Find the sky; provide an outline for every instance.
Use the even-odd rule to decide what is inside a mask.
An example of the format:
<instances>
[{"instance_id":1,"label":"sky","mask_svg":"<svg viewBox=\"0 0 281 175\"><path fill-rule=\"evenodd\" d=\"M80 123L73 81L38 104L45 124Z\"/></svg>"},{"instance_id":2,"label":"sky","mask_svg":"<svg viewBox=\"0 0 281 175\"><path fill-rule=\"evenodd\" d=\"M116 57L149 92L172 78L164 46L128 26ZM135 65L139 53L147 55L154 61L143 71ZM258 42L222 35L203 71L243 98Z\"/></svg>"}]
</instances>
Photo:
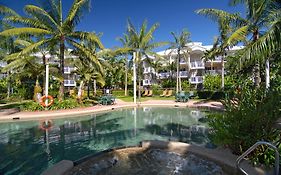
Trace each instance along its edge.
<instances>
[{"instance_id":1,"label":"sky","mask_svg":"<svg viewBox=\"0 0 281 175\"><path fill-rule=\"evenodd\" d=\"M205 45L212 45L214 37L218 35L218 29L216 23L205 17L195 13L196 10L203 8L214 8L223 10L234 13L238 12L244 14L244 7L241 5L233 7L228 5L230 0L91 0L91 11L86 13L77 27L77 30L88 31L94 31L97 33L102 33L101 41L107 49L121 46L121 43L116 39L125 33L127 20L129 18L138 30L144 20L148 20L148 27L155 23L159 23L160 27L154 32L154 41L173 41L172 35L169 33L173 32L180 33L183 29L187 29L191 34L191 41L196 42L201 42ZM28 4L38 4L37 0L0 0L0 3L5 5L15 10L20 14L24 14L23 7ZM72 0L62 0L64 13L66 15L73 2Z\"/></svg>"}]
</instances>

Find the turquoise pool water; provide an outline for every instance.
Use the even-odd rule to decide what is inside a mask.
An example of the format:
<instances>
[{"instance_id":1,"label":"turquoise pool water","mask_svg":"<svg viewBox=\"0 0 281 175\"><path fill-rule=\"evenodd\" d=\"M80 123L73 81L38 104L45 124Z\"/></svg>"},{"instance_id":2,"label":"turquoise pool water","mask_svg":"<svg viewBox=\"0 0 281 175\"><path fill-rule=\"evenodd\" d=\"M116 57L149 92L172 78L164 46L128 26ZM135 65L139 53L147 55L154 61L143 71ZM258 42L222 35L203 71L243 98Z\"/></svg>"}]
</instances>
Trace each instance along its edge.
<instances>
[{"instance_id":1,"label":"turquoise pool water","mask_svg":"<svg viewBox=\"0 0 281 175\"><path fill-rule=\"evenodd\" d=\"M48 131L44 131L39 127L40 121L0 123L0 175L4 174L6 175L37 174L41 173L50 166L64 159L72 160L76 160L84 156L114 147L136 145L143 140L166 140L179 141L204 146L209 142L208 136L208 128L206 123L202 123L198 120L206 115L206 112L185 108L132 108L126 109L118 110L102 114L94 114L80 117L59 119L53 120L53 127Z\"/></svg>"}]
</instances>

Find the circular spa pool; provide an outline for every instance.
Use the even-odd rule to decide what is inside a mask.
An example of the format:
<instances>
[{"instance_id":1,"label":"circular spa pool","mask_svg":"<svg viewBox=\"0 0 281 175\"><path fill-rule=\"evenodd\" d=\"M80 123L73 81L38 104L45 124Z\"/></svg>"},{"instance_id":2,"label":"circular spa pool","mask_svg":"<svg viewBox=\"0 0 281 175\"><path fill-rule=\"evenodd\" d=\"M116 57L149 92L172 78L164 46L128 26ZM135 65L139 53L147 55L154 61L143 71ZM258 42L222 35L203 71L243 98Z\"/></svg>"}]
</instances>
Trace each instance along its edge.
<instances>
[{"instance_id":1,"label":"circular spa pool","mask_svg":"<svg viewBox=\"0 0 281 175\"><path fill-rule=\"evenodd\" d=\"M32 121L24 121L18 122L0 123L0 174L13 174L17 175L24 174L39 174L52 165L64 159L73 160L111 148L125 146L138 145L140 141L145 140L179 141L193 144L201 146L205 146L209 143L208 134L208 128L207 123L201 122L205 120L198 120L208 114L206 112L185 108L174 108L170 107L160 108L156 107L150 108L145 107L141 108L133 108L116 110L101 114L94 114L85 116L73 117L52 120L52 127L48 130L44 130L38 125L42 124L42 120Z\"/></svg>"}]
</instances>

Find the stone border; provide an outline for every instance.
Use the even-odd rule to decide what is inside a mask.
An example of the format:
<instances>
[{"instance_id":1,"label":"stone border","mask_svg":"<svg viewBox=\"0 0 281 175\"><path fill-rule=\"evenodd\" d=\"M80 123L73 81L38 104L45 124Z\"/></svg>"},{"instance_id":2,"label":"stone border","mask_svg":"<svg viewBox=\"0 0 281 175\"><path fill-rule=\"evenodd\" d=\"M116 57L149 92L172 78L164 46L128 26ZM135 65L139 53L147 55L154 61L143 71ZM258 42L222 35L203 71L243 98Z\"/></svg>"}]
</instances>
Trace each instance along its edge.
<instances>
[{"instance_id":1,"label":"stone border","mask_svg":"<svg viewBox=\"0 0 281 175\"><path fill-rule=\"evenodd\" d=\"M93 158L99 158L104 155L110 153L114 153L114 151L130 149L135 148L141 148L145 150L148 149L161 149L180 154L192 153L210 161L212 161L222 167L223 171L229 174L240 174L236 167L236 160L238 156L232 154L229 150L221 148L211 149L206 148L181 142L170 142L153 140L151 141L142 141L139 146L135 146L121 147L109 149L100 152L95 154L86 156L74 162L68 160L67 164L64 160L58 163L46 170L41 174L46 175L53 175L53 172L56 172L57 175L62 175L67 172L71 170L75 166L79 166L79 165L88 161ZM252 175L263 175L266 173L261 169L252 167L248 161L243 161L240 166L247 172ZM61 167L60 171L56 171L58 167ZM66 164L64 167L60 165ZM70 164L72 167L70 168Z\"/></svg>"},{"instance_id":2,"label":"stone border","mask_svg":"<svg viewBox=\"0 0 281 175\"><path fill-rule=\"evenodd\" d=\"M186 103L177 103L171 100L152 100L141 103L137 105L133 103L129 102L124 102L120 100L117 100L117 104L108 106L103 106L99 105L91 107L80 108L72 109L61 110L51 111L29 112L21 112L12 114L0 115L0 122L23 121L29 120L44 119L60 118L77 117L83 115L95 114L100 113L111 111L117 109L127 108L140 107L185 107L203 109L212 110L223 111L223 107L221 103L218 102L211 102L196 104L197 101L193 100L191 100ZM213 106L213 103L217 104Z\"/></svg>"}]
</instances>

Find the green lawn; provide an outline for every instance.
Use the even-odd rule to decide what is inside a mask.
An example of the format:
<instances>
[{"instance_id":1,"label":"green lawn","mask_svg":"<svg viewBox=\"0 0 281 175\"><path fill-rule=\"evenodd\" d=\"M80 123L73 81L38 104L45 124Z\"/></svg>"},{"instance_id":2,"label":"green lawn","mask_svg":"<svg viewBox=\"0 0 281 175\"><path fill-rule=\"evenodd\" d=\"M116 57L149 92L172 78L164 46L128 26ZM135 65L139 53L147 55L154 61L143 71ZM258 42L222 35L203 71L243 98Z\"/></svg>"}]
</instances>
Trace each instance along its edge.
<instances>
[{"instance_id":1,"label":"green lawn","mask_svg":"<svg viewBox=\"0 0 281 175\"><path fill-rule=\"evenodd\" d=\"M154 97L141 97L141 100L142 102L150 100L175 100L175 97L174 96L168 97L152 96ZM124 100L122 101L129 102L133 102L133 97L131 96L118 96L117 99Z\"/></svg>"}]
</instances>

